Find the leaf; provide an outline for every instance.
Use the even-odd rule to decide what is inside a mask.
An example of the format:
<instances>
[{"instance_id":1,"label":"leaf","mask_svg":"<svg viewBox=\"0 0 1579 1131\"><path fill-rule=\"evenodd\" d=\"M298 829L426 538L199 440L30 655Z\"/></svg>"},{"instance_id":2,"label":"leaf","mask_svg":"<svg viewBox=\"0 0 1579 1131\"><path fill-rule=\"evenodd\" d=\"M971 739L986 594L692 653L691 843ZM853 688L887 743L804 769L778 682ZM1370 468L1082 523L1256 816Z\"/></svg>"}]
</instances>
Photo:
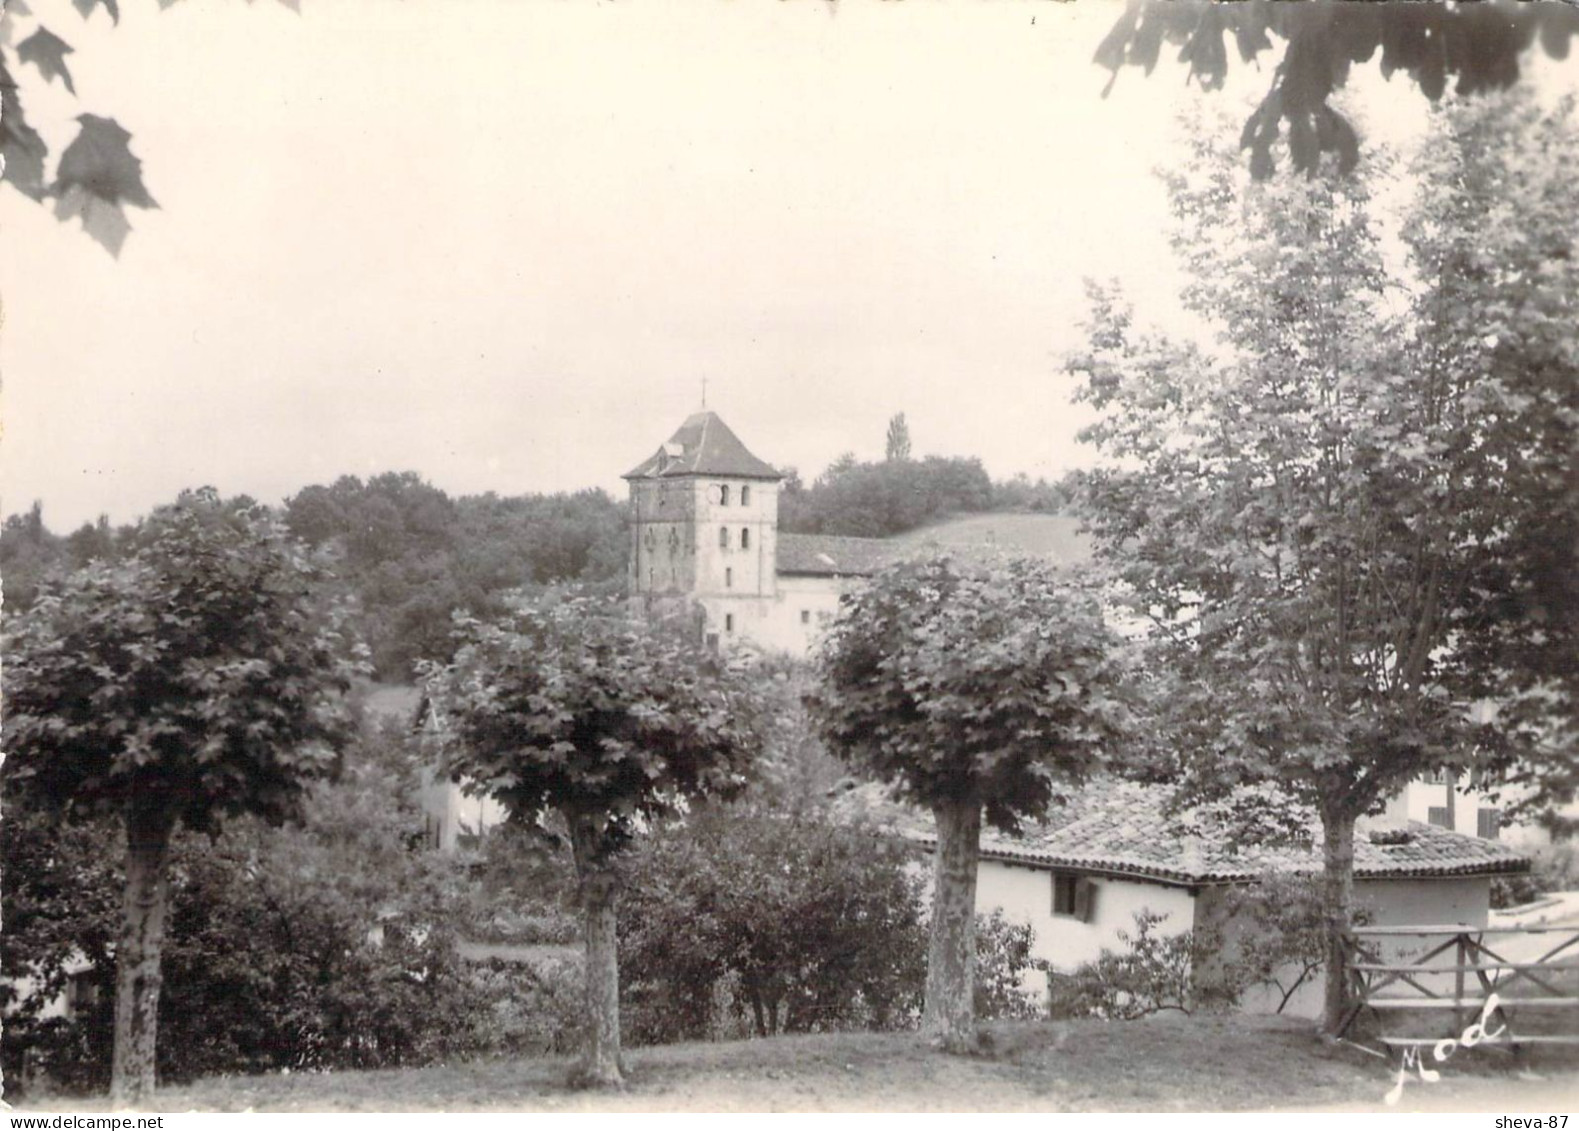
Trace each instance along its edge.
<instances>
[{"instance_id":1,"label":"leaf","mask_svg":"<svg viewBox=\"0 0 1579 1131\"><path fill-rule=\"evenodd\" d=\"M56 202L55 217L63 221L80 216L86 232L109 251L112 256L117 257L131 228L120 205L91 195L77 186L73 186Z\"/></svg>"},{"instance_id":2,"label":"leaf","mask_svg":"<svg viewBox=\"0 0 1579 1131\"><path fill-rule=\"evenodd\" d=\"M40 135L26 121L16 86L0 60L0 158L4 164L3 178L19 191L36 201L41 201L46 193L44 181L44 160L47 154L47 147Z\"/></svg>"},{"instance_id":3,"label":"leaf","mask_svg":"<svg viewBox=\"0 0 1579 1131\"><path fill-rule=\"evenodd\" d=\"M113 22L118 24L119 13L117 0L73 0L73 4L84 19L91 18L94 9L101 4L111 16Z\"/></svg>"},{"instance_id":4,"label":"leaf","mask_svg":"<svg viewBox=\"0 0 1579 1131\"><path fill-rule=\"evenodd\" d=\"M70 45L41 25L33 34L17 46L17 56L20 61L34 64L47 82L58 77L69 91L75 95L74 83L63 58L74 51Z\"/></svg>"},{"instance_id":5,"label":"leaf","mask_svg":"<svg viewBox=\"0 0 1579 1131\"><path fill-rule=\"evenodd\" d=\"M123 201L144 208L158 208L142 181L141 164L128 148L131 134L112 119L84 113L77 118L81 125L78 135L62 154L57 171L57 178L50 192L63 198L74 186L108 203L117 204Z\"/></svg>"}]
</instances>

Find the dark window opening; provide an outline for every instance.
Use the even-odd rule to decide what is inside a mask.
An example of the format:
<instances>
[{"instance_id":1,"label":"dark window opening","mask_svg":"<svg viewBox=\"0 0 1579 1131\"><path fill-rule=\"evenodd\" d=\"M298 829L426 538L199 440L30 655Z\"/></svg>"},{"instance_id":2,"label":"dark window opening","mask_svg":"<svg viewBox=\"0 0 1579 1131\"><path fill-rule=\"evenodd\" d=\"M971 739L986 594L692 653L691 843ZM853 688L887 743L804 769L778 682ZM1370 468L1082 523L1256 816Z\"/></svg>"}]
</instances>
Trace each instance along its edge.
<instances>
[{"instance_id":1,"label":"dark window opening","mask_svg":"<svg viewBox=\"0 0 1579 1131\"><path fill-rule=\"evenodd\" d=\"M719 535L719 545L721 549L729 550L729 531L727 527L721 527Z\"/></svg>"},{"instance_id":2,"label":"dark window opening","mask_svg":"<svg viewBox=\"0 0 1579 1131\"><path fill-rule=\"evenodd\" d=\"M730 488L727 484L720 486L720 504L725 506L729 505L730 497Z\"/></svg>"},{"instance_id":3,"label":"dark window opening","mask_svg":"<svg viewBox=\"0 0 1579 1131\"><path fill-rule=\"evenodd\" d=\"M1427 818L1429 824L1445 828L1449 827L1447 806L1429 806Z\"/></svg>"},{"instance_id":4,"label":"dark window opening","mask_svg":"<svg viewBox=\"0 0 1579 1131\"><path fill-rule=\"evenodd\" d=\"M742 485L740 492L740 505L745 506L749 505L750 497L750 490L748 485Z\"/></svg>"},{"instance_id":5,"label":"dark window opening","mask_svg":"<svg viewBox=\"0 0 1579 1131\"><path fill-rule=\"evenodd\" d=\"M742 528L740 539L740 547L744 550L750 548L750 532L749 528Z\"/></svg>"},{"instance_id":6,"label":"dark window opening","mask_svg":"<svg viewBox=\"0 0 1579 1131\"><path fill-rule=\"evenodd\" d=\"M733 573L732 568L726 568L725 573L725 587L728 588L732 587Z\"/></svg>"},{"instance_id":7,"label":"dark window opening","mask_svg":"<svg viewBox=\"0 0 1579 1131\"><path fill-rule=\"evenodd\" d=\"M1090 878L1074 874L1054 872L1052 876L1052 915L1072 918L1089 923L1093 917L1095 884Z\"/></svg>"},{"instance_id":8,"label":"dark window opening","mask_svg":"<svg viewBox=\"0 0 1579 1131\"><path fill-rule=\"evenodd\" d=\"M726 633L730 633L733 632L734 626L734 618L733 614L725 614L725 619L724 628Z\"/></svg>"},{"instance_id":9,"label":"dark window opening","mask_svg":"<svg viewBox=\"0 0 1579 1131\"><path fill-rule=\"evenodd\" d=\"M803 624L809 624L811 619L811 615L809 610L801 610L800 615L800 622Z\"/></svg>"},{"instance_id":10,"label":"dark window opening","mask_svg":"<svg viewBox=\"0 0 1579 1131\"><path fill-rule=\"evenodd\" d=\"M1493 840L1498 839L1501 826L1501 811L1497 808L1480 808L1477 813L1477 836L1484 839Z\"/></svg>"}]
</instances>

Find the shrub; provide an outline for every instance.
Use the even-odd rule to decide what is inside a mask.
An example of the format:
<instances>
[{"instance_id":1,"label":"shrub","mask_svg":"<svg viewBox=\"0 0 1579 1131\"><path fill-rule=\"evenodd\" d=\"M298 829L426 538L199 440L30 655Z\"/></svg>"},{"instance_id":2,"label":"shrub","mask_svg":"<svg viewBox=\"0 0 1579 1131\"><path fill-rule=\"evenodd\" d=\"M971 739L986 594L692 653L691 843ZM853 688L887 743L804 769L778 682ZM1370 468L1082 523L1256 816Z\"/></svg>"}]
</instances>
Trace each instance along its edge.
<instances>
[{"instance_id":1,"label":"shrub","mask_svg":"<svg viewBox=\"0 0 1579 1131\"><path fill-rule=\"evenodd\" d=\"M854 1028L903 1028L915 1022L924 978L925 945L917 883L904 872L905 850L866 831L735 808L710 810L651 837L631 858L625 876L621 945L622 989L626 1026L633 1039L650 1043L731 1035L747 1025L757 1034Z\"/></svg>"},{"instance_id":2,"label":"shrub","mask_svg":"<svg viewBox=\"0 0 1579 1131\"><path fill-rule=\"evenodd\" d=\"M1499 910L1520 906L1537 900L1546 890L1540 879L1533 873L1504 876L1493 876L1490 882L1490 907Z\"/></svg>"},{"instance_id":3,"label":"shrub","mask_svg":"<svg viewBox=\"0 0 1579 1131\"><path fill-rule=\"evenodd\" d=\"M975 1016L980 1020L1005 1019L1033 1019L1043 1015L1045 1011L1041 995L1025 987L1026 975L1032 971L1047 971L1047 963L1031 955L1034 933L1030 925L1007 922L1000 910L995 910L989 915L977 915L976 942L977 959L974 990Z\"/></svg>"},{"instance_id":4,"label":"shrub","mask_svg":"<svg viewBox=\"0 0 1579 1131\"><path fill-rule=\"evenodd\" d=\"M1215 990L1197 994L1191 971L1210 949L1190 930L1174 935L1159 935L1156 929L1168 916L1144 910L1134 914L1135 933L1117 932L1118 939L1128 947L1122 951L1104 950L1096 961L1082 965L1072 975L1052 978L1051 1009L1054 1016L1071 1017L1088 1016L1116 1020L1129 1020L1168 1010L1189 1014L1200 1008L1221 1004L1221 994Z\"/></svg>"}]
</instances>

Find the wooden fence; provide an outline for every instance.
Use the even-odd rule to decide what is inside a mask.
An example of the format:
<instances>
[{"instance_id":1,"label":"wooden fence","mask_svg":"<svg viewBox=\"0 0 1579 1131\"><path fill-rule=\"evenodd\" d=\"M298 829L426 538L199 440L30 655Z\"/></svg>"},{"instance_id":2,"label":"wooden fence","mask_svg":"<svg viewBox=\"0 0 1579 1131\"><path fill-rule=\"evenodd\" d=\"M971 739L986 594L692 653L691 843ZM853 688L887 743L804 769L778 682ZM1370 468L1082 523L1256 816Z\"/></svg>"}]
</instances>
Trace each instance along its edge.
<instances>
[{"instance_id":1,"label":"wooden fence","mask_svg":"<svg viewBox=\"0 0 1579 1131\"><path fill-rule=\"evenodd\" d=\"M1547 1044L1579 1045L1579 926L1497 928L1456 925L1428 927L1366 927L1353 930L1346 964L1354 1002L1337 1034L1347 1037L1362 1015L1375 1019L1377 1032L1369 1038L1385 1047L1407 1049L1446 1044L1511 1048Z\"/></svg>"}]
</instances>

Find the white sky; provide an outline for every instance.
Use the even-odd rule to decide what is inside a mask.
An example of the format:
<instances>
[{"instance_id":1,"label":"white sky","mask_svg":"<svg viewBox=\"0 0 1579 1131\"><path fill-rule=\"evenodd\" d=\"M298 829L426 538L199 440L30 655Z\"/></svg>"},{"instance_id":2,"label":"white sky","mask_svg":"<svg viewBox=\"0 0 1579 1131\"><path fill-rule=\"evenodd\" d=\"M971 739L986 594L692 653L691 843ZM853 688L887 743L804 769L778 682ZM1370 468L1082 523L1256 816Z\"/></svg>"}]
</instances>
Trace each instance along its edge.
<instances>
[{"instance_id":1,"label":"white sky","mask_svg":"<svg viewBox=\"0 0 1579 1131\"><path fill-rule=\"evenodd\" d=\"M461 0L304 0L300 17L280 5L125 0L119 29L100 10L85 24L66 0L29 0L43 23L72 43L77 100L22 71L30 116L58 146L75 112L111 114L129 129L160 211L127 210L135 228L119 260L7 187L0 194L5 514L43 499L46 522L60 533L103 512L121 522L204 482L271 501L341 474L413 469L450 493L610 489L700 404L701 392L758 456L812 477L843 450L879 457L889 415L905 411L918 454L980 455L993 475L1053 475L1084 460L1058 359L1076 340L1084 275L1122 276L1145 309L1170 294L1162 191L1148 170L1168 158L1184 73L1168 63L1149 79L1126 70L1108 100L1090 55L1121 9L1117 3L765 0L618 3ZM1424 102L1400 81L1380 89L1383 108ZM1233 67L1238 92L1262 92L1271 72Z\"/></svg>"}]
</instances>

